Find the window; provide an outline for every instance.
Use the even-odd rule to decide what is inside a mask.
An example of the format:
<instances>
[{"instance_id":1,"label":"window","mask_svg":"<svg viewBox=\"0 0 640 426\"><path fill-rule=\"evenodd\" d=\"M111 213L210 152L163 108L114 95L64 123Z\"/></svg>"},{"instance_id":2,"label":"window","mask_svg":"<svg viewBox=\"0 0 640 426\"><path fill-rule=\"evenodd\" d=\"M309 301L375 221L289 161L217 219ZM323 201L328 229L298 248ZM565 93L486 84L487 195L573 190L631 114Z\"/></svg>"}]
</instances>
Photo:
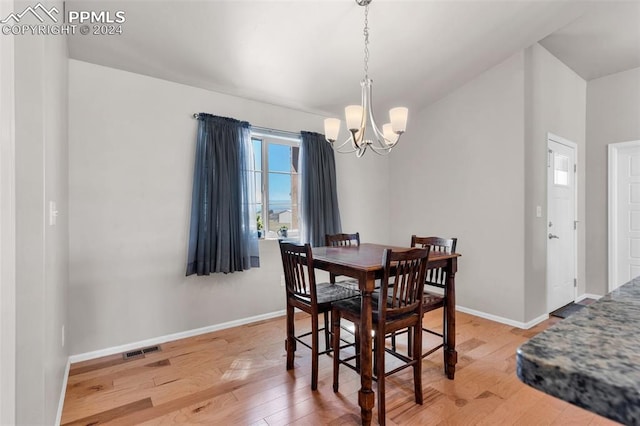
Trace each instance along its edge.
<instances>
[{"instance_id":1,"label":"window","mask_svg":"<svg viewBox=\"0 0 640 426\"><path fill-rule=\"evenodd\" d=\"M255 179L257 222L258 233L260 238L296 237L300 236L299 215L299 155L300 139L283 138L252 133L252 142L254 154L253 169L252 171Z\"/></svg>"}]
</instances>

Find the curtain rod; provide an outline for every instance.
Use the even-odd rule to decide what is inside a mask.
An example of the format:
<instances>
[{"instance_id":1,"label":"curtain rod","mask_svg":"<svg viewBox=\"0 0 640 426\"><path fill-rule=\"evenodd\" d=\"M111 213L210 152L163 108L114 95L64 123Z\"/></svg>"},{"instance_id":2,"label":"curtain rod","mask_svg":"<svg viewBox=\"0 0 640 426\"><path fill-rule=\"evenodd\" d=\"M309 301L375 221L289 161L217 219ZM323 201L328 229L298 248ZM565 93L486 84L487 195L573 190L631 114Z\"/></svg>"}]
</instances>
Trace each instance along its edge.
<instances>
[{"instance_id":1,"label":"curtain rod","mask_svg":"<svg viewBox=\"0 0 640 426\"><path fill-rule=\"evenodd\" d=\"M271 134L276 136L280 135L281 136L287 136L292 137L298 139L300 138L301 134L300 132L295 132L287 131L276 129L266 127L256 126L251 125L251 129L258 133L262 133ZM196 119L199 117L199 113L194 113L192 118Z\"/></svg>"}]
</instances>

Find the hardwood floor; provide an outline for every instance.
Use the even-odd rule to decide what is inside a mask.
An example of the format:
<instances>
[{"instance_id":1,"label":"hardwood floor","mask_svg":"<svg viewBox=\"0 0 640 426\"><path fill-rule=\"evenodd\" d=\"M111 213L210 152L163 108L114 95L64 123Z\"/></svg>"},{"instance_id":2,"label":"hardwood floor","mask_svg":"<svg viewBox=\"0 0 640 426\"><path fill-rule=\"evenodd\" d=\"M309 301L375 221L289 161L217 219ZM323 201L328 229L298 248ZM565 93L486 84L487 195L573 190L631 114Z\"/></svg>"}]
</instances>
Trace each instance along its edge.
<instances>
[{"instance_id":1,"label":"hardwood floor","mask_svg":"<svg viewBox=\"0 0 640 426\"><path fill-rule=\"evenodd\" d=\"M147 354L140 358L124 361L120 354L71 365L61 425L129 425L133 424L158 425L193 424L222 425L358 425L360 421L357 399L359 376L347 368L340 369L340 392L335 394L332 389L332 358L323 355L320 360L318 392L310 391L310 351L303 347L297 349L295 370L285 371L285 321L283 317L163 344L161 351ZM456 338L459 357L455 380L451 381L444 376L441 349L423 360L424 405L414 404L411 369L387 378L387 423L402 425L611 425L615 423L535 390L521 383L515 375L515 351L519 345L559 320L552 318L530 330L522 330L458 312ZM441 324L441 311L425 315L425 323L432 327ZM299 313L296 330L310 329L308 317Z\"/></svg>"}]
</instances>

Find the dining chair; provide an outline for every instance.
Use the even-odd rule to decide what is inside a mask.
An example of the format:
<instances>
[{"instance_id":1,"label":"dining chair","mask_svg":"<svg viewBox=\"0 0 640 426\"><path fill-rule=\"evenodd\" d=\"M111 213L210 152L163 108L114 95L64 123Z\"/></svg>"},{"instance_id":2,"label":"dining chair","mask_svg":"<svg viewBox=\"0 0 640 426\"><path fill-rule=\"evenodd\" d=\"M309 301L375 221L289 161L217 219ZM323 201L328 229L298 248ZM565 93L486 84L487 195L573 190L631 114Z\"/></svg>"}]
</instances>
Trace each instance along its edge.
<instances>
[{"instance_id":1,"label":"dining chair","mask_svg":"<svg viewBox=\"0 0 640 426\"><path fill-rule=\"evenodd\" d=\"M415 402L422 405L423 401L421 373L422 369L422 334L420 326L422 315L423 292L429 253L429 247L422 249L417 248L401 251L385 250L383 257L384 272L378 297L372 297L372 325L374 332L374 372L378 385L378 420L381 425L385 425L385 377L409 367L413 368ZM359 330L361 321L361 297L334 302L332 313L332 321L333 347L338 347L340 340L340 319L344 318L356 324ZM407 356L385 348L385 334L408 328L414 330L413 341L413 353ZM359 358L360 353L340 360L340 350L333 353L333 391L338 392L339 368L341 364L356 370L348 361ZM387 352L402 361L401 365L387 372L385 370L385 356ZM357 351L360 345L356 345Z\"/></svg>"},{"instance_id":2,"label":"dining chair","mask_svg":"<svg viewBox=\"0 0 640 426\"><path fill-rule=\"evenodd\" d=\"M325 234L325 246L329 247L350 246L360 246L360 239L359 232L354 233ZM337 284L341 285L354 290L358 290L358 281L354 279L346 279L348 280L339 281ZM330 283L336 283L336 275L330 272Z\"/></svg>"},{"instance_id":3,"label":"dining chair","mask_svg":"<svg viewBox=\"0 0 640 426\"><path fill-rule=\"evenodd\" d=\"M286 294L286 317L287 337L285 342L286 354L286 369L291 370L294 366L294 358L297 342L311 349L312 353L312 372L311 389L316 391L318 378L318 361L319 355L331 352L331 345L328 315L331 311L333 302L356 296L360 293L331 283L316 283L311 246L309 244L301 245L279 240L285 280ZM311 316L311 331L299 335L295 334L294 308L297 308ZM325 346L324 351L319 351L318 334L324 330ZM319 313L324 315L324 328L319 328L318 319ZM311 335L311 346L302 339Z\"/></svg>"},{"instance_id":4,"label":"dining chair","mask_svg":"<svg viewBox=\"0 0 640 426\"><path fill-rule=\"evenodd\" d=\"M325 236L325 246L353 246L351 245L360 246L360 239L359 232L348 234L350 233L327 234Z\"/></svg>"},{"instance_id":5,"label":"dining chair","mask_svg":"<svg viewBox=\"0 0 640 426\"><path fill-rule=\"evenodd\" d=\"M423 295L423 314L442 308L443 310L443 326L444 328L447 315L446 309L446 296L445 291L447 276L446 272L444 268L432 268L427 270L425 281L425 289ZM457 238L425 237L411 236L411 247L429 248L430 252L455 253L457 242ZM427 328L422 325L422 330L426 332L442 338L442 342L435 346L430 348L423 353L421 357L426 357L440 348L444 347L444 331L441 333ZM411 339L408 339L408 352L411 352ZM392 342L392 347L395 347L395 342Z\"/></svg>"}]
</instances>

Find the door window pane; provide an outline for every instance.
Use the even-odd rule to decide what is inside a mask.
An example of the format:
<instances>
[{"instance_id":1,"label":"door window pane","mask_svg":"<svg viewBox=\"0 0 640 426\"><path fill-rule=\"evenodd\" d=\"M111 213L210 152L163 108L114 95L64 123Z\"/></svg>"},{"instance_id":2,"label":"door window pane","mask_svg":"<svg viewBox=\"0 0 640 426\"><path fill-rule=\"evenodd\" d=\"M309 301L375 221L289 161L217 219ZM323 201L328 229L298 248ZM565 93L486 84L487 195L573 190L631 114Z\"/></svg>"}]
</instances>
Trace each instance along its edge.
<instances>
[{"instance_id":1,"label":"door window pane","mask_svg":"<svg viewBox=\"0 0 640 426\"><path fill-rule=\"evenodd\" d=\"M560 154L554 153L554 184L556 185L567 186L569 183L569 158L566 156Z\"/></svg>"}]
</instances>

